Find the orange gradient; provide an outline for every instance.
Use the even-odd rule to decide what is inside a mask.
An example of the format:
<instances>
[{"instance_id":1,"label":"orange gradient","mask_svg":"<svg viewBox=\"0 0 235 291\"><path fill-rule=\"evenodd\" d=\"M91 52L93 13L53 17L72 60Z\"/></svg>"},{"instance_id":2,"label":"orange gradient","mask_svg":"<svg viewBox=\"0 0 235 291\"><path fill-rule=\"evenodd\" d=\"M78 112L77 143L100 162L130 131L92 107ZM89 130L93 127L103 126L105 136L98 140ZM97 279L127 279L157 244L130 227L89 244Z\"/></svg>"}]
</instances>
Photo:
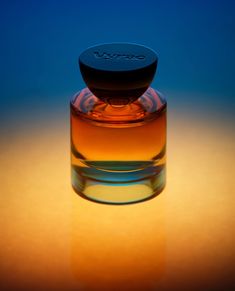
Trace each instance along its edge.
<instances>
[{"instance_id":1,"label":"orange gradient","mask_svg":"<svg viewBox=\"0 0 235 291\"><path fill-rule=\"evenodd\" d=\"M154 199L138 204L118 206L98 204L82 199L70 187L70 154L69 135L68 120L58 120L54 123L48 121L47 126L32 127L13 135L9 134L1 145L1 151L0 240L0 285L3 290L131 290L227 290L235 283L232 273L235 267L235 240L234 231L235 227L234 196L234 153L235 139L232 129L227 124L203 117L199 120L192 115L183 117L177 113L169 112L167 158L167 184L165 190Z\"/></svg>"},{"instance_id":2,"label":"orange gradient","mask_svg":"<svg viewBox=\"0 0 235 291\"><path fill-rule=\"evenodd\" d=\"M74 114L71 115L71 130L73 145L78 152L89 160L99 161L111 161L115 160L120 161L148 161L153 159L156 155L160 153L166 142L166 111L164 110L159 117L140 126L121 128L117 128L96 126L92 123L86 122Z\"/></svg>"},{"instance_id":3,"label":"orange gradient","mask_svg":"<svg viewBox=\"0 0 235 291\"><path fill-rule=\"evenodd\" d=\"M152 161L164 149L166 141L166 103L161 100L155 90L149 88L144 95L135 102L124 106L112 106L100 101L86 88L75 96L71 103L71 141L74 151L85 160L98 161ZM76 161L76 157L72 155L72 164L76 165L80 161Z\"/></svg>"}]
</instances>

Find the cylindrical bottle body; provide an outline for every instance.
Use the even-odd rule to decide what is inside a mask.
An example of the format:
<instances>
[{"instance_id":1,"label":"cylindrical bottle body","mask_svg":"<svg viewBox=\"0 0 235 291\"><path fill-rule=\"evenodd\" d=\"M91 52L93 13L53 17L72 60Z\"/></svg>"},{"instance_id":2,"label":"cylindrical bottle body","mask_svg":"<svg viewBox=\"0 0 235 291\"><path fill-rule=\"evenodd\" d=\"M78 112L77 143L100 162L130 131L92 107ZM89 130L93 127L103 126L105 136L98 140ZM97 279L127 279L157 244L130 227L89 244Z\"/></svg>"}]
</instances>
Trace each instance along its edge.
<instances>
[{"instance_id":1,"label":"cylindrical bottle body","mask_svg":"<svg viewBox=\"0 0 235 291\"><path fill-rule=\"evenodd\" d=\"M125 106L119 106L113 107L101 102L86 89L83 90L75 96L71 103L71 155L72 177L72 184L75 190L81 195L87 198L98 202L111 203L130 203L145 200L158 194L164 188L165 180L166 128L166 102L163 96L151 88L140 99L132 104Z\"/></svg>"}]
</instances>

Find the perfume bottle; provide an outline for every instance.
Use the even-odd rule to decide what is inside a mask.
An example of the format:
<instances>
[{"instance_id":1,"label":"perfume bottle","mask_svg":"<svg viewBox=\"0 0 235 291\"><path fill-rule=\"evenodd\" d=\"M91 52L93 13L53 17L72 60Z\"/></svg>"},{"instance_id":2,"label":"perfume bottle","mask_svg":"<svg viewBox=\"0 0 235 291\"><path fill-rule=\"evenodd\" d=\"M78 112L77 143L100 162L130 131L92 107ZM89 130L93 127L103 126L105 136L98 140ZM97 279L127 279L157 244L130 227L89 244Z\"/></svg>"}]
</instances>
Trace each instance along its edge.
<instances>
[{"instance_id":1,"label":"perfume bottle","mask_svg":"<svg viewBox=\"0 0 235 291\"><path fill-rule=\"evenodd\" d=\"M112 43L94 46L87 49L79 57L80 70L87 87L75 94L70 103L71 113L71 165L72 185L75 191L84 198L98 202L112 204L125 204L143 201L151 198L159 194L165 186L166 124L166 110L167 104L163 95L149 86L152 81L156 71L158 59L156 54L153 50L141 45L126 43Z\"/></svg>"}]
</instances>

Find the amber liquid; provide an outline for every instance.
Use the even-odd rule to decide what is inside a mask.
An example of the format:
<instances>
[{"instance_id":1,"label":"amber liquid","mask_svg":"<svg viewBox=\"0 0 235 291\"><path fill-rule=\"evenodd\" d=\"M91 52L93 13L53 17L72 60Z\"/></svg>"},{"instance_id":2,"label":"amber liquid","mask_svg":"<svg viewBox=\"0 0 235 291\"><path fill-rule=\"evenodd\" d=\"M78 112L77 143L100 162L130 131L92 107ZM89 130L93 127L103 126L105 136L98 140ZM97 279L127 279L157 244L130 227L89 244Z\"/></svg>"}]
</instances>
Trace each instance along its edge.
<instances>
[{"instance_id":1,"label":"amber liquid","mask_svg":"<svg viewBox=\"0 0 235 291\"><path fill-rule=\"evenodd\" d=\"M150 88L143 96L133 103L128 105L121 105L112 106L103 102L98 100L88 89L84 89L80 93L76 95L71 103L71 152L72 174L72 183L78 192L82 192L86 186L82 185L86 179L104 183L128 185L127 183L134 182L138 183L142 180L151 179L157 175L161 174L165 167L166 125L166 102L157 92Z\"/></svg>"}]
</instances>

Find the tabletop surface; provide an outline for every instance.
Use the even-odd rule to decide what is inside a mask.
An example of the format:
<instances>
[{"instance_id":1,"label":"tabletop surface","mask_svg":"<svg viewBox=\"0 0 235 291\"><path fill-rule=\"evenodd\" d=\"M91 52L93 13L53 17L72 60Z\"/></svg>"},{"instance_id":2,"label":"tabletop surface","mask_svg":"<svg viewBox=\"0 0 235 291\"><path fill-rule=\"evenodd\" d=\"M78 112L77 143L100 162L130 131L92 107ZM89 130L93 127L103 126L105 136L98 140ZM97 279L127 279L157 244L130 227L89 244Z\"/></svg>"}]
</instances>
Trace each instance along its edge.
<instances>
[{"instance_id":1,"label":"tabletop surface","mask_svg":"<svg viewBox=\"0 0 235 291\"><path fill-rule=\"evenodd\" d=\"M120 206L106 205L90 202L78 196L72 189L70 183L70 156L68 119L48 119L36 125L30 124L6 135L0 145L1 173L0 206L0 285L2 290L153 290L235 290L235 280L233 275L235 264L235 238L234 234L235 224L234 154L235 138L231 127L228 123L215 118L199 117L168 111L167 167L167 187L158 197L143 203Z\"/></svg>"}]
</instances>

